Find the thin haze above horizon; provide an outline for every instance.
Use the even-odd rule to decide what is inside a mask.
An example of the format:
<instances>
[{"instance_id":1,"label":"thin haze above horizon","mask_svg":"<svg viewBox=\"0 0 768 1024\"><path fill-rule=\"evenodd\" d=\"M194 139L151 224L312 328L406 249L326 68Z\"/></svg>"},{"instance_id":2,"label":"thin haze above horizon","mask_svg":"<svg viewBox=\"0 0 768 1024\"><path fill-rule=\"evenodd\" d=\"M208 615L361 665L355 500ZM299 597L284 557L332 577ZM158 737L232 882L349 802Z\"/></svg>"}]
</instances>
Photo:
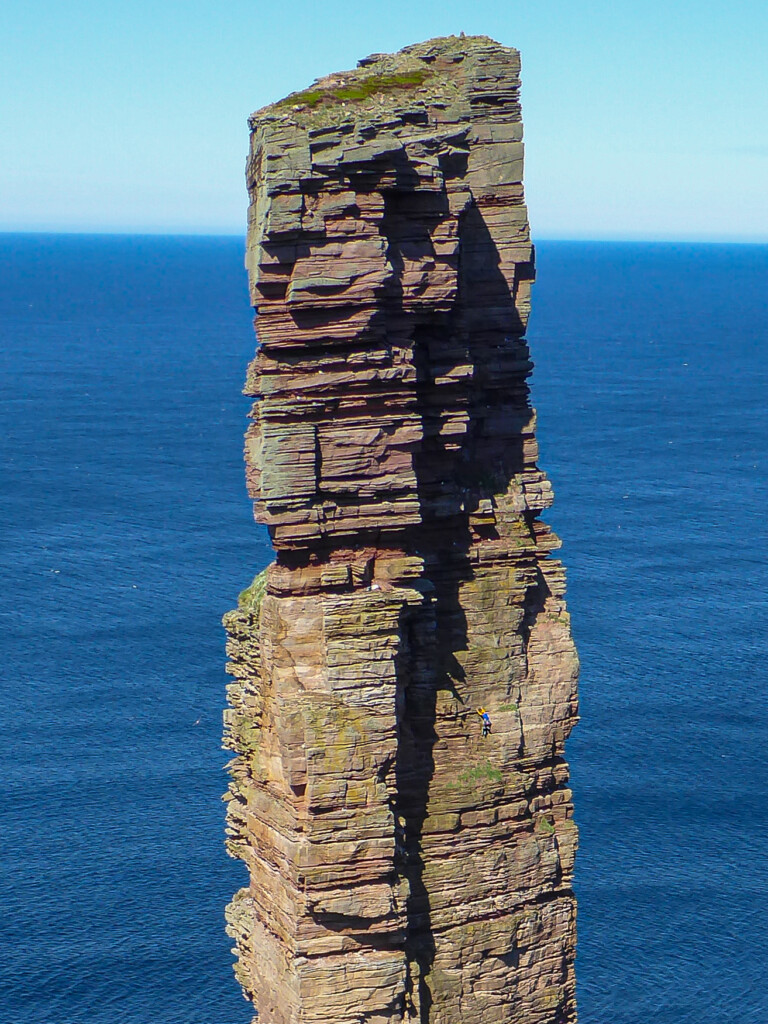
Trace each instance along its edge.
<instances>
[{"instance_id":1,"label":"thin haze above horizon","mask_svg":"<svg viewBox=\"0 0 768 1024\"><path fill-rule=\"evenodd\" d=\"M0 231L244 234L246 202L243 178L249 113L375 51L391 51L435 35L486 34L522 52L527 194L534 234L537 238L768 241L768 4L763 0L649 0L645 2L542 0L536 5L466 0L392 0L385 6L294 0L291 6L234 0L163 0L159 3L31 0L6 4L0 17L0 49L6 80L0 172Z\"/></svg>"}]
</instances>

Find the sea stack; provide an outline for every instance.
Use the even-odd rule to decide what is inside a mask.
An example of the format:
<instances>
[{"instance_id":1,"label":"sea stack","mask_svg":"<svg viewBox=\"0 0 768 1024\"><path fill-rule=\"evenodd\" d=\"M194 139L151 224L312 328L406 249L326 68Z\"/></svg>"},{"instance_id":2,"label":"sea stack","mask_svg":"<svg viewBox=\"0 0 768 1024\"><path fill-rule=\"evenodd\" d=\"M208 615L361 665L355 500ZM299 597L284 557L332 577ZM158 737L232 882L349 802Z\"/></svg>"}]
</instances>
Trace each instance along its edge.
<instances>
[{"instance_id":1,"label":"sea stack","mask_svg":"<svg viewBox=\"0 0 768 1024\"><path fill-rule=\"evenodd\" d=\"M246 440L247 478L257 520L269 529L276 557L225 618L231 674L225 743L235 752L228 795L228 851L245 862L251 879L228 907L228 928L236 943L236 974L261 1024L574 1024L575 903L571 885L576 838L564 745L577 716L577 660L564 601L564 569L550 554L559 542L538 516L552 501L552 489L539 465L528 383L532 365L524 337L534 265L524 193L519 53L482 36L432 39L392 55L376 54L252 115L247 180L250 198L247 263L259 345L244 390L255 399Z\"/></svg>"}]
</instances>

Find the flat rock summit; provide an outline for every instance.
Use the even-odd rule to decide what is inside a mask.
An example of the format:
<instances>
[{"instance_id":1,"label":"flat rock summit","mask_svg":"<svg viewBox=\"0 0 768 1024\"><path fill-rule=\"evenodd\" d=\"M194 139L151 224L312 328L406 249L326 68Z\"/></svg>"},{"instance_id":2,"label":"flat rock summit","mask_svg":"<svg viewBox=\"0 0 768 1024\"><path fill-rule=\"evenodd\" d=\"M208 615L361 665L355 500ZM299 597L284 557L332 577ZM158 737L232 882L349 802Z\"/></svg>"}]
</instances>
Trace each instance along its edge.
<instances>
[{"instance_id":1,"label":"flat rock summit","mask_svg":"<svg viewBox=\"0 0 768 1024\"><path fill-rule=\"evenodd\" d=\"M240 596L238 608L225 616L231 676L225 742L234 752L228 796L228 851L246 863L251 881L228 906L228 929L236 944L236 974L261 1024L574 1024L575 920L572 874L577 837L563 746L577 718L577 660L564 601L564 569L550 554L559 541L538 516L553 500L538 454L527 380L533 368L524 336L535 265L524 198L519 53L484 37L448 37L365 58L354 71L333 74L252 115L247 180L250 199L247 260L259 347L247 375L246 393L255 399L246 440L247 478L257 521L268 526L276 559Z\"/></svg>"}]
</instances>

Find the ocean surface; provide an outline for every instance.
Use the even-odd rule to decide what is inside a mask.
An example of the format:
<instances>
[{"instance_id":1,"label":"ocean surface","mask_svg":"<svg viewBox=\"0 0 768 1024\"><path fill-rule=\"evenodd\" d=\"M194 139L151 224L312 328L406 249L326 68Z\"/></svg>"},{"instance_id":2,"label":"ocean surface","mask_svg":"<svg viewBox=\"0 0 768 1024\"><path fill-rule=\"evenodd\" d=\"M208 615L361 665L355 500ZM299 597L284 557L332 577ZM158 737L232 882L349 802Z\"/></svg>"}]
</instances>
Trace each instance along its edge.
<instances>
[{"instance_id":1,"label":"ocean surface","mask_svg":"<svg viewBox=\"0 0 768 1024\"><path fill-rule=\"evenodd\" d=\"M0 1024L245 1024L250 1015L233 977L222 908L246 875L223 849L221 718L226 681L221 616L270 557L264 532L253 524L240 461L247 403L239 391L254 344L239 239L0 235L0 837ZM564 540L573 626L582 661L581 722L568 745L582 843L578 860L580 1021L584 1024L765 1024L768 1020L768 576L768 246L540 243L530 340L536 367L532 383L542 455L558 496L548 517Z\"/></svg>"}]
</instances>

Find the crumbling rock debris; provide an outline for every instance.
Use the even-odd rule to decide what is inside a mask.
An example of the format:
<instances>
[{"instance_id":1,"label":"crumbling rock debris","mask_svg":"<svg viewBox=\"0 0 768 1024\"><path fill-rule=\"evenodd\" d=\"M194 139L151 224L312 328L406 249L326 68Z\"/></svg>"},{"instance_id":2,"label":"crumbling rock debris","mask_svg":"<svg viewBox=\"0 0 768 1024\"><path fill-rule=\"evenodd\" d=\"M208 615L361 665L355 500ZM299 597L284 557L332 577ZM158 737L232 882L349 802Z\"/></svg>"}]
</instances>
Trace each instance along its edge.
<instances>
[{"instance_id":1,"label":"crumbling rock debris","mask_svg":"<svg viewBox=\"0 0 768 1024\"><path fill-rule=\"evenodd\" d=\"M365 58L356 71L333 75L253 115L247 175L250 200L247 260L259 344L245 390L256 399L246 440L247 478L257 521L268 526L277 557L225 618L231 674L225 743L235 752L228 795L228 850L246 863L251 880L228 907L228 928L236 943L236 973L262 1024L375 1024L416 1019L422 1024L573 1024L575 907L571 886L576 837L563 745L577 717L577 661L563 599L564 569L549 553L559 542L538 516L551 502L552 489L540 469L527 381L532 366L524 337L534 263L523 192L518 53L484 37L451 37ZM483 737L479 706L488 709L493 732Z\"/></svg>"}]
</instances>

